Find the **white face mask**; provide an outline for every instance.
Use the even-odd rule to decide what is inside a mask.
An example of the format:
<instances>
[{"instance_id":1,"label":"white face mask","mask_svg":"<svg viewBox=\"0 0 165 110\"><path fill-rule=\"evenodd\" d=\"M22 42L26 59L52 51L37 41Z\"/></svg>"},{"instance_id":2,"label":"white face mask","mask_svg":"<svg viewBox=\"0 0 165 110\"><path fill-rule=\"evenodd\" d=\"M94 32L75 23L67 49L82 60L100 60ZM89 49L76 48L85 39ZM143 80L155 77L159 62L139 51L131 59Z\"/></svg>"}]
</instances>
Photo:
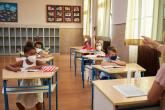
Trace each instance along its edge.
<instances>
[{"instance_id":1,"label":"white face mask","mask_svg":"<svg viewBox=\"0 0 165 110\"><path fill-rule=\"evenodd\" d=\"M36 55L31 56L27 57L28 60L33 63L36 62Z\"/></svg>"},{"instance_id":2,"label":"white face mask","mask_svg":"<svg viewBox=\"0 0 165 110\"><path fill-rule=\"evenodd\" d=\"M36 48L36 52L39 53L43 50L39 48Z\"/></svg>"},{"instance_id":3,"label":"white face mask","mask_svg":"<svg viewBox=\"0 0 165 110\"><path fill-rule=\"evenodd\" d=\"M102 47L101 46L97 46L96 49L99 51L101 51Z\"/></svg>"}]
</instances>

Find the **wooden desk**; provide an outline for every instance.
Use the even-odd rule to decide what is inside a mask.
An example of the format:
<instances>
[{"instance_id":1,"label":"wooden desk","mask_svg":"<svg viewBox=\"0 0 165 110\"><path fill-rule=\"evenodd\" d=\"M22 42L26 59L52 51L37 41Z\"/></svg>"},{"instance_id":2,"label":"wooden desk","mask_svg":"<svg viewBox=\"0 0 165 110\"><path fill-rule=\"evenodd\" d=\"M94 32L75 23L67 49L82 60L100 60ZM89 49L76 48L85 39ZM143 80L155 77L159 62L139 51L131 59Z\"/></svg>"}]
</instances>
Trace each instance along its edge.
<instances>
[{"instance_id":1,"label":"wooden desk","mask_svg":"<svg viewBox=\"0 0 165 110\"><path fill-rule=\"evenodd\" d=\"M2 70L3 89L4 96L5 110L9 110L8 105L8 94L12 94L13 92L13 94L18 93L18 94L25 93L37 93L38 91L42 92L46 92L46 91L48 92L49 104L48 103L49 110L51 110L51 95L52 87L53 87L51 83L51 80L54 74L56 73L56 110L58 109L58 84L57 73L58 69L57 67L55 72L43 72L45 73L41 72L15 72L9 71L5 69ZM22 87L18 86L14 87L7 86L7 81L10 80L28 79L37 79L39 78L44 78L48 79L48 85L40 86L20 86ZM24 89L25 88L27 89Z\"/></svg>"},{"instance_id":2,"label":"wooden desk","mask_svg":"<svg viewBox=\"0 0 165 110\"><path fill-rule=\"evenodd\" d=\"M84 89L84 78L85 64L84 63L85 59L88 60L92 61L92 65L94 65L96 61L102 61L104 57L91 57L87 55L83 56L82 57L81 65L82 79L82 86Z\"/></svg>"},{"instance_id":3,"label":"wooden desk","mask_svg":"<svg viewBox=\"0 0 165 110\"><path fill-rule=\"evenodd\" d=\"M70 47L70 69L71 67L71 59L72 61L71 56L74 55L74 51L77 50L83 49L81 48L84 46L73 46L75 47Z\"/></svg>"},{"instance_id":4,"label":"wooden desk","mask_svg":"<svg viewBox=\"0 0 165 110\"><path fill-rule=\"evenodd\" d=\"M143 108L152 106L154 106L150 104L147 99L147 96L143 96L137 97L127 98L125 97L112 86L117 85L127 83L127 79L116 79L114 80L101 80L93 81L94 89L94 96L93 109L96 110L113 110L122 109L129 110L133 110L133 108ZM155 78L156 77L143 77L138 80L135 81L133 78L130 83L136 86L145 92L148 92L151 87L153 82Z\"/></svg>"},{"instance_id":5,"label":"wooden desk","mask_svg":"<svg viewBox=\"0 0 165 110\"><path fill-rule=\"evenodd\" d=\"M114 74L123 73L127 73L129 69L130 70L133 72L139 71L143 72L146 71L144 68L139 65L135 63L129 63L127 64L126 65L126 66L119 68L104 68L100 65L93 65L93 69L99 70L109 74Z\"/></svg>"},{"instance_id":6,"label":"wooden desk","mask_svg":"<svg viewBox=\"0 0 165 110\"><path fill-rule=\"evenodd\" d=\"M54 63L53 62L54 56L52 55L48 55L50 56L42 57L38 57L37 60L48 63L49 65L53 65Z\"/></svg>"},{"instance_id":7,"label":"wooden desk","mask_svg":"<svg viewBox=\"0 0 165 110\"><path fill-rule=\"evenodd\" d=\"M89 50L85 51L79 50L75 50L74 53L75 51L74 62L75 76L76 76L77 63L76 60L78 58L82 58L82 54L83 55L87 54L85 55L89 54L93 54L95 52L93 51L87 51ZM80 56L77 56L77 54L80 54Z\"/></svg>"}]
</instances>

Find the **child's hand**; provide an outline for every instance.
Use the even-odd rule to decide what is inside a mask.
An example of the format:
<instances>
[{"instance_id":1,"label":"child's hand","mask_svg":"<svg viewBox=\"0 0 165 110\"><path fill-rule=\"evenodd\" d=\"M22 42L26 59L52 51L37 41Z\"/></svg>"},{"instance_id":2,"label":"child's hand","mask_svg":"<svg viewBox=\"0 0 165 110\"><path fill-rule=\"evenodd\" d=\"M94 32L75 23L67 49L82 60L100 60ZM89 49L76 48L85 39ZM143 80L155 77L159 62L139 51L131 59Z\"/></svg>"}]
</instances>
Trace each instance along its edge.
<instances>
[{"instance_id":1,"label":"child's hand","mask_svg":"<svg viewBox=\"0 0 165 110\"><path fill-rule=\"evenodd\" d=\"M13 69L14 72L21 71L21 69L17 67Z\"/></svg>"}]
</instances>

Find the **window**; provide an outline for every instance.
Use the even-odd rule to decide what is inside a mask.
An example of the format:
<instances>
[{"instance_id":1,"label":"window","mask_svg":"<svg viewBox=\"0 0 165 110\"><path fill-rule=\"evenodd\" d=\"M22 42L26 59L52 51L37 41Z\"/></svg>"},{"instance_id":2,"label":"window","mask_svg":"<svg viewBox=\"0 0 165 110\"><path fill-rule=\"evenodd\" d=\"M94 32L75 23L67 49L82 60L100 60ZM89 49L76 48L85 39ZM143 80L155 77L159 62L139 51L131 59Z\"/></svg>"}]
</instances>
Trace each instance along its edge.
<instances>
[{"instance_id":1,"label":"window","mask_svg":"<svg viewBox=\"0 0 165 110\"><path fill-rule=\"evenodd\" d=\"M155 26L158 27L154 24L157 24L158 18L158 12L159 4L159 0L128 0L127 16L126 27L126 31L125 35L126 39L126 44L131 45L138 45L142 43L141 36L146 36L154 39L155 40L156 40L155 33L157 33L157 29L155 30L154 28Z\"/></svg>"},{"instance_id":2,"label":"window","mask_svg":"<svg viewBox=\"0 0 165 110\"><path fill-rule=\"evenodd\" d=\"M111 4L110 5L110 0L97 0L97 33L96 31L97 36L105 37L109 37L110 31L110 17L111 19L110 15L111 16L110 12L110 8Z\"/></svg>"},{"instance_id":3,"label":"window","mask_svg":"<svg viewBox=\"0 0 165 110\"><path fill-rule=\"evenodd\" d=\"M83 35L85 36L89 36L90 34L90 9L91 5L90 7L91 3L90 5L91 1L92 0L84 0L84 4L83 17Z\"/></svg>"}]
</instances>

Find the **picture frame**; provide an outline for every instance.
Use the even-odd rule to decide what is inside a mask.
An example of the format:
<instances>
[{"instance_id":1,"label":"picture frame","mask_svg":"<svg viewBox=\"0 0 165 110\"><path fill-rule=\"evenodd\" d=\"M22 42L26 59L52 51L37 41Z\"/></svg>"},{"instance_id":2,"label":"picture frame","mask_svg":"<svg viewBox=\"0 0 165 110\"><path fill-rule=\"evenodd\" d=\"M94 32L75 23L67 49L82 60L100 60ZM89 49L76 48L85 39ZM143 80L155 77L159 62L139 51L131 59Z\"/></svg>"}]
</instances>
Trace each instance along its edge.
<instances>
[{"instance_id":1,"label":"picture frame","mask_svg":"<svg viewBox=\"0 0 165 110\"><path fill-rule=\"evenodd\" d=\"M47 5L47 22L54 23L80 23L81 21L81 6L77 6L61 5Z\"/></svg>"},{"instance_id":2,"label":"picture frame","mask_svg":"<svg viewBox=\"0 0 165 110\"><path fill-rule=\"evenodd\" d=\"M18 22L18 12L17 9L18 11L17 7L17 3L10 3L4 2L0 2L0 22Z\"/></svg>"}]
</instances>

